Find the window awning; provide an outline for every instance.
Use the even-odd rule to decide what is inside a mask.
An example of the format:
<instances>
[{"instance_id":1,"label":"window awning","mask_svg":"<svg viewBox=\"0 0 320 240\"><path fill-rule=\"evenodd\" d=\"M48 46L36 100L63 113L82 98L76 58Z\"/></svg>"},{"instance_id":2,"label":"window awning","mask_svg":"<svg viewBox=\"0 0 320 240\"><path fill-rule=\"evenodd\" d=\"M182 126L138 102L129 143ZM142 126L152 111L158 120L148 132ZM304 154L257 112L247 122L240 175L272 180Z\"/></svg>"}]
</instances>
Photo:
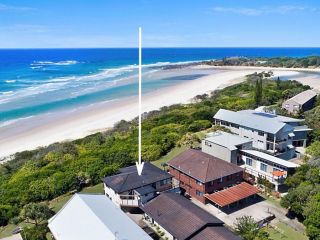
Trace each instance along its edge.
<instances>
[{"instance_id":1,"label":"window awning","mask_svg":"<svg viewBox=\"0 0 320 240\"><path fill-rule=\"evenodd\" d=\"M280 177L285 175L287 173L284 171L276 170L272 172L272 175L276 177Z\"/></svg>"},{"instance_id":2,"label":"window awning","mask_svg":"<svg viewBox=\"0 0 320 240\"><path fill-rule=\"evenodd\" d=\"M288 147L290 149L294 149L294 146L291 144L289 144Z\"/></svg>"},{"instance_id":3,"label":"window awning","mask_svg":"<svg viewBox=\"0 0 320 240\"><path fill-rule=\"evenodd\" d=\"M221 207L223 207L239 201L246 198L258 193L259 191L257 188L245 182L243 182L239 184L229 188L210 194L204 194L207 199Z\"/></svg>"},{"instance_id":4,"label":"window awning","mask_svg":"<svg viewBox=\"0 0 320 240\"><path fill-rule=\"evenodd\" d=\"M296 135L294 133L290 133L288 134L290 137L294 137Z\"/></svg>"}]
</instances>

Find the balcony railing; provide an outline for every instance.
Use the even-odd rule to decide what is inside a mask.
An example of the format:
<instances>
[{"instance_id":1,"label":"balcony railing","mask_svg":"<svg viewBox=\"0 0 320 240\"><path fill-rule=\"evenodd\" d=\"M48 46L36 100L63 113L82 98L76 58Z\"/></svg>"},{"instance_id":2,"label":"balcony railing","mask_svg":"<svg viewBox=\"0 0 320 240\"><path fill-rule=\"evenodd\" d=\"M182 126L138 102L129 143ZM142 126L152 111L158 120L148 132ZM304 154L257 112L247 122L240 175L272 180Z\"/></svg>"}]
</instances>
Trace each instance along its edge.
<instances>
[{"instance_id":1,"label":"balcony railing","mask_svg":"<svg viewBox=\"0 0 320 240\"><path fill-rule=\"evenodd\" d=\"M138 207L139 205L139 200L137 195L119 195L118 204L122 206L127 206Z\"/></svg>"},{"instance_id":2,"label":"balcony railing","mask_svg":"<svg viewBox=\"0 0 320 240\"><path fill-rule=\"evenodd\" d=\"M284 175L280 177L274 176L273 177L272 172L268 173L269 172L260 171L244 165L240 167L242 167L244 168L246 173L250 174L256 177L260 177L258 176L264 177L270 182L278 185L283 184L283 183L287 176L287 174Z\"/></svg>"}]
</instances>

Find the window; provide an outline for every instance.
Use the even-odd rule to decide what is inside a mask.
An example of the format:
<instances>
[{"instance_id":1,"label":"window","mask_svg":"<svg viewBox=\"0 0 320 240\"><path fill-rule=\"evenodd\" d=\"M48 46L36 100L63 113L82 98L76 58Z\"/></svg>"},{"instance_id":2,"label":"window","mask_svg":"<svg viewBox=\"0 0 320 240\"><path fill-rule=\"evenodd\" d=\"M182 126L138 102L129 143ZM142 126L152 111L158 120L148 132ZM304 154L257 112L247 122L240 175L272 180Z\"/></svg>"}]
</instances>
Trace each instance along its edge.
<instances>
[{"instance_id":1,"label":"window","mask_svg":"<svg viewBox=\"0 0 320 240\"><path fill-rule=\"evenodd\" d=\"M263 143L263 141L259 140L258 141L259 143Z\"/></svg>"},{"instance_id":2,"label":"window","mask_svg":"<svg viewBox=\"0 0 320 240\"><path fill-rule=\"evenodd\" d=\"M260 164L260 170L266 172L267 172L267 164L261 163Z\"/></svg>"},{"instance_id":3,"label":"window","mask_svg":"<svg viewBox=\"0 0 320 240\"><path fill-rule=\"evenodd\" d=\"M196 195L202 197L203 195L204 194L200 191L196 190Z\"/></svg>"},{"instance_id":4,"label":"window","mask_svg":"<svg viewBox=\"0 0 320 240\"><path fill-rule=\"evenodd\" d=\"M201 185L203 184L201 182L197 180L196 183L196 184Z\"/></svg>"},{"instance_id":5,"label":"window","mask_svg":"<svg viewBox=\"0 0 320 240\"><path fill-rule=\"evenodd\" d=\"M258 135L260 136L264 136L264 132L260 131L258 131Z\"/></svg>"},{"instance_id":6,"label":"window","mask_svg":"<svg viewBox=\"0 0 320 240\"><path fill-rule=\"evenodd\" d=\"M164 179L166 180L161 180L160 182L160 186L166 185L166 184L170 182L170 180L168 179Z\"/></svg>"},{"instance_id":7,"label":"window","mask_svg":"<svg viewBox=\"0 0 320 240\"><path fill-rule=\"evenodd\" d=\"M219 180L218 178L218 183L222 183L223 179L223 178L222 176Z\"/></svg>"},{"instance_id":8,"label":"window","mask_svg":"<svg viewBox=\"0 0 320 240\"><path fill-rule=\"evenodd\" d=\"M247 157L246 160L246 165L252 166L252 159Z\"/></svg>"}]
</instances>

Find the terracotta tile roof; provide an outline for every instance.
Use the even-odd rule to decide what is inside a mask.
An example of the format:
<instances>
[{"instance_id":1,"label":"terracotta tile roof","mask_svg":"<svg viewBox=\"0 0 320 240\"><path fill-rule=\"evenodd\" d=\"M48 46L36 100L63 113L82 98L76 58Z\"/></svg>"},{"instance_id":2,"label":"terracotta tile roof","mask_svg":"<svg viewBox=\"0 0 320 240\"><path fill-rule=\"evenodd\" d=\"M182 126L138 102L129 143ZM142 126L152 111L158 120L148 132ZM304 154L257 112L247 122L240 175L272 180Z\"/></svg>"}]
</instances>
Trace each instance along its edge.
<instances>
[{"instance_id":1,"label":"terracotta tile roof","mask_svg":"<svg viewBox=\"0 0 320 240\"><path fill-rule=\"evenodd\" d=\"M141 176L138 175L136 165L120 169L120 174L109 176L103 179L104 183L109 187L113 189L116 193L120 193L128 191L142 187L163 180L168 179L173 177L168 173L145 161L143 170Z\"/></svg>"},{"instance_id":2,"label":"terracotta tile roof","mask_svg":"<svg viewBox=\"0 0 320 240\"><path fill-rule=\"evenodd\" d=\"M243 169L233 164L227 162L218 158L214 157L199 150L189 149L183 152L168 162L168 165L204 183L226 176L237 173L243 172Z\"/></svg>"},{"instance_id":3,"label":"terracotta tile roof","mask_svg":"<svg viewBox=\"0 0 320 240\"><path fill-rule=\"evenodd\" d=\"M219 226L213 227L209 226L204 229L193 237L190 238L190 240L240 240L241 238L233 233L231 231L224 227L217 227Z\"/></svg>"},{"instance_id":4,"label":"terracotta tile roof","mask_svg":"<svg viewBox=\"0 0 320 240\"><path fill-rule=\"evenodd\" d=\"M195 236L204 229L209 226L214 226L213 229L218 226L219 228L220 234L223 234L220 227L223 227L223 222L218 219L204 210L192 203L191 201L180 195L175 193L166 192L159 195L159 196L142 206L142 210L156 222L172 235L179 240L189 239Z\"/></svg>"},{"instance_id":5,"label":"terracotta tile roof","mask_svg":"<svg viewBox=\"0 0 320 240\"><path fill-rule=\"evenodd\" d=\"M205 194L205 197L209 200L215 203L221 207L223 207L235 202L253 195L259 192L259 190L255 187L245 182L243 182L239 184L221 191L210 194Z\"/></svg>"}]
</instances>

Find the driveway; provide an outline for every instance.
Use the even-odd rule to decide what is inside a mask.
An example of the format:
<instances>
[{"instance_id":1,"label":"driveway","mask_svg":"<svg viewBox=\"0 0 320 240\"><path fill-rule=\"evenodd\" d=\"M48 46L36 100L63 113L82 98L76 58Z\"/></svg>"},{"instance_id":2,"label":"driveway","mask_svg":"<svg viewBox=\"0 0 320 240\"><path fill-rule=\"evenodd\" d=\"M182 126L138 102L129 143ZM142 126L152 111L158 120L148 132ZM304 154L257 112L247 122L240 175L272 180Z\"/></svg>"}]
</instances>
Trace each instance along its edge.
<instances>
[{"instance_id":1,"label":"driveway","mask_svg":"<svg viewBox=\"0 0 320 240\"><path fill-rule=\"evenodd\" d=\"M192 202L210 213L218 218L231 228L234 228L234 224L237 218L245 215L249 215L253 217L257 222L265 219L273 215L280 221L285 223L298 231L304 231L304 226L299 222L295 219L291 219L286 216L286 210L278 207L260 197L256 199L251 201L246 204L236 207L223 209L223 211L210 203L205 205L198 201L194 199L191 200Z\"/></svg>"}]
</instances>

